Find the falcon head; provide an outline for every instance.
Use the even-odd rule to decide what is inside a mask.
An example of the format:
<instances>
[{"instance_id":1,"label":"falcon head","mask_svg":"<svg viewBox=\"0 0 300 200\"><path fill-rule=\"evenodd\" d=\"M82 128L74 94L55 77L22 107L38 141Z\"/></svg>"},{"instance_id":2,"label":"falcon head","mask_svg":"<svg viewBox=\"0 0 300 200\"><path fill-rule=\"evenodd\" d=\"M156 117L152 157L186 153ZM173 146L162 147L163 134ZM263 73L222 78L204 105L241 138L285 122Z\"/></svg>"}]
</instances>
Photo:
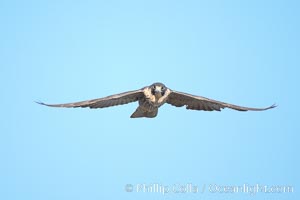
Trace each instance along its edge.
<instances>
[{"instance_id":1,"label":"falcon head","mask_svg":"<svg viewBox=\"0 0 300 200\"><path fill-rule=\"evenodd\" d=\"M165 93L167 89L167 88L164 84L160 83L155 83L150 86L152 95L154 95L158 98L162 97L162 95L163 97Z\"/></svg>"}]
</instances>

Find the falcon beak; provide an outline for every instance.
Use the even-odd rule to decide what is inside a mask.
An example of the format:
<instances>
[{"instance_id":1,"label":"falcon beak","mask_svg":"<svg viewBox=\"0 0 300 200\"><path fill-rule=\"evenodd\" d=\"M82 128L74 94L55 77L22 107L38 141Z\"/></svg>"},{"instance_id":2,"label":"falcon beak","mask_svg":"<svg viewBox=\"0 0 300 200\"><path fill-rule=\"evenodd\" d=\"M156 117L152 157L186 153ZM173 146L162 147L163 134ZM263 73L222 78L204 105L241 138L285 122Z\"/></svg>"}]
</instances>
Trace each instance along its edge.
<instances>
[{"instance_id":1,"label":"falcon beak","mask_svg":"<svg viewBox=\"0 0 300 200\"><path fill-rule=\"evenodd\" d=\"M162 91L160 87L157 87L154 91L156 97L160 98L162 95Z\"/></svg>"},{"instance_id":2,"label":"falcon beak","mask_svg":"<svg viewBox=\"0 0 300 200\"><path fill-rule=\"evenodd\" d=\"M155 94L160 94L161 92L161 90L155 89Z\"/></svg>"}]
</instances>

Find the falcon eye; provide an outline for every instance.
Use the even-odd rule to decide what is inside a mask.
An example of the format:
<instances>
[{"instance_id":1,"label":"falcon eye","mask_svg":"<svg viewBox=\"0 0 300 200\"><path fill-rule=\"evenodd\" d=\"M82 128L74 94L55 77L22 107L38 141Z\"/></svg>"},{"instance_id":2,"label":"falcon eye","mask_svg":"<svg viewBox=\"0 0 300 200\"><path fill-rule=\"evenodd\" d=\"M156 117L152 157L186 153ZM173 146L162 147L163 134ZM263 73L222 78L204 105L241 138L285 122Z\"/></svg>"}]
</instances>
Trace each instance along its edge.
<instances>
[{"instance_id":1,"label":"falcon eye","mask_svg":"<svg viewBox=\"0 0 300 200\"><path fill-rule=\"evenodd\" d=\"M165 87L163 86L162 85L161 90L165 90Z\"/></svg>"},{"instance_id":2,"label":"falcon eye","mask_svg":"<svg viewBox=\"0 0 300 200\"><path fill-rule=\"evenodd\" d=\"M155 89L151 89L151 94L154 95L155 95Z\"/></svg>"}]
</instances>

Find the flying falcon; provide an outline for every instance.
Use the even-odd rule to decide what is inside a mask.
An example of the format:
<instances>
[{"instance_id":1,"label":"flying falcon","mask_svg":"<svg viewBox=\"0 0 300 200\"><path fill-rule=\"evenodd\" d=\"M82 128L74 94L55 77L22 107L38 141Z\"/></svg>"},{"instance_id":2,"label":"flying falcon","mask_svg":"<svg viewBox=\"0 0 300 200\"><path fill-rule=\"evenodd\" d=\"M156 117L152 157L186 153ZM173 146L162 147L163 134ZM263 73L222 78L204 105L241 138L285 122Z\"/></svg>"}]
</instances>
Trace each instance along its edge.
<instances>
[{"instance_id":1,"label":"flying falcon","mask_svg":"<svg viewBox=\"0 0 300 200\"><path fill-rule=\"evenodd\" d=\"M53 107L64 107L68 108L83 107L83 108L87 107L95 109L96 108L102 108L126 104L137 101L139 102L139 105L135 112L131 116L131 118L138 118L142 117L153 118L157 116L159 107L166 103L170 104L174 106L179 107L186 106L186 109L194 110L215 111L220 111L225 108L229 108L240 111L262 111L274 108L276 105L264 108L257 108L243 107L214 100L199 96L189 94L172 90L168 88L162 83L155 83L151 85L138 90L131 91L113 95L102 98L72 103L60 104L47 104L40 102L36 102L42 105Z\"/></svg>"}]
</instances>

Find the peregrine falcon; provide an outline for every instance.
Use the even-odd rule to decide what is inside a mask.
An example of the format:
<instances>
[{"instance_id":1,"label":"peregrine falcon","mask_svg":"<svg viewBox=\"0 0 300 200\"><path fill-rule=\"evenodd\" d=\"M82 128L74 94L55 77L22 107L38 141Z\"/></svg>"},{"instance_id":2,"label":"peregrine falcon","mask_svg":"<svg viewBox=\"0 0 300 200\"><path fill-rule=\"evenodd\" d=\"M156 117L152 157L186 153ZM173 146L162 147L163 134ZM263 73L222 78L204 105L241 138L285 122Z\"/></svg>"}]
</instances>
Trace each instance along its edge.
<instances>
[{"instance_id":1,"label":"peregrine falcon","mask_svg":"<svg viewBox=\"0 0 300 200\"><path fill-rule=\"evenodd\" d=\"M264 108L257 108L243 107L210 99L204 97L192 95L191 94L175 91L168 88L162 83L155 83L151 85L138 90L130 91L101 98L78 102L62 104L47 104L40 102L36 102L42 105L53 107L60 107L73 108L77 107L102 108L126 104L133 102L138 101L139 105L135 112L131 116L131 118L139 118L144 117L149 118L153 118L157 116L159 107L166 103L173 105L171 106L179 107L186 106L186 109L194 110L215 111L221 111L221 109L228 108L240 111L263 111L277 107L274 105Z\"/></svg>"}]
</instances>

